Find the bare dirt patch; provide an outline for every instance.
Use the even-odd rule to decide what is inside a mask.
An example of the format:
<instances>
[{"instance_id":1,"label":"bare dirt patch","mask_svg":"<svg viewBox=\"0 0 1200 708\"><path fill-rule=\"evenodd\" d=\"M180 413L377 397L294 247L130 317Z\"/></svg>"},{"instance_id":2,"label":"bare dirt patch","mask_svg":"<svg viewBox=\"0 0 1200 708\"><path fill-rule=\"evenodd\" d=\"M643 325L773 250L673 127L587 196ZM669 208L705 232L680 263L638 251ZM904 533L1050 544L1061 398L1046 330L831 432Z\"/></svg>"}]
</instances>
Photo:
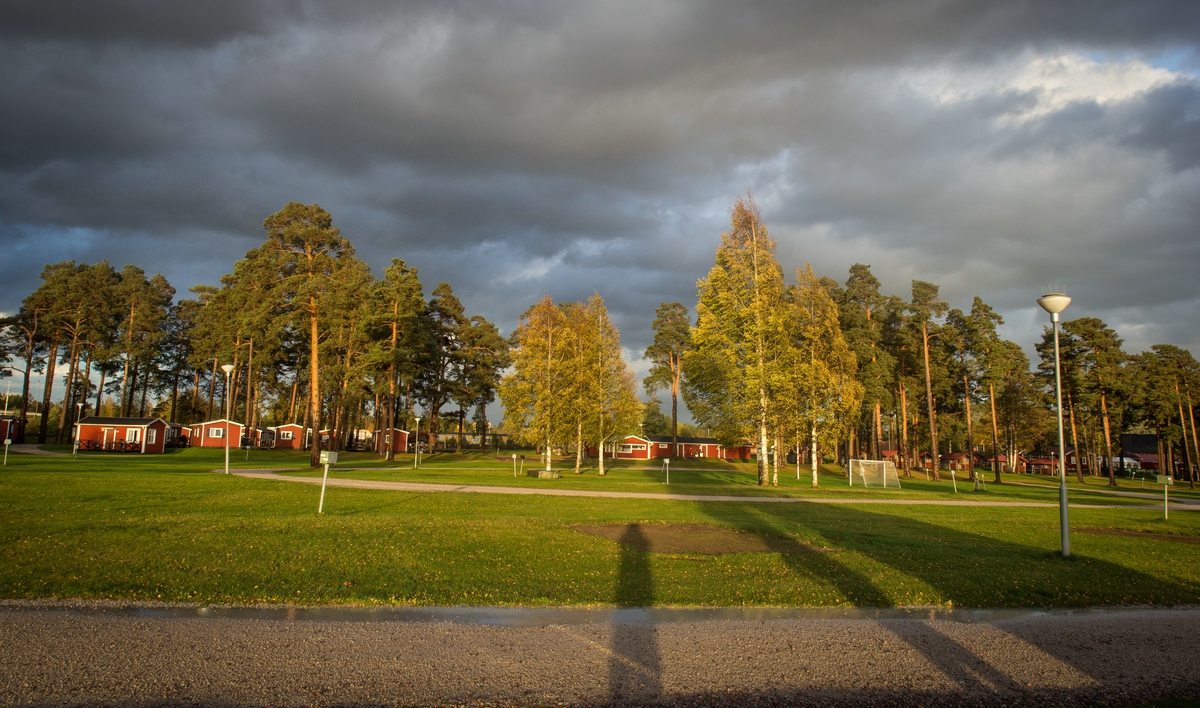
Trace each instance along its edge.
<instances>
[{"instance_id":1,"label":"bare dirt patch","mask_svg":"<svg viewBox=\"0 0 1200 708\"><path fill-rule=\"evenodd\" d=\"M1139 538L1189 544L1200 544L1200 537L1175 534L1170 534L1113 529L1089 528L1073 528L1072 531L1089 534Z\"/></svg>"},{"instance_id":2,"label":"bare dirt patch","mask_svg":"<svg viewBox=\"0 0 1200 708\"><path fill-rule=\"evenodd\" d=\"M570 527L576 531L601 537L624 546L645 552L665 554L693 554L716 555L740 553L804 553L830 551L787 537L756 533L703 524L613 524L609 525L578 525Z\"/></svg>"}]
</instances>

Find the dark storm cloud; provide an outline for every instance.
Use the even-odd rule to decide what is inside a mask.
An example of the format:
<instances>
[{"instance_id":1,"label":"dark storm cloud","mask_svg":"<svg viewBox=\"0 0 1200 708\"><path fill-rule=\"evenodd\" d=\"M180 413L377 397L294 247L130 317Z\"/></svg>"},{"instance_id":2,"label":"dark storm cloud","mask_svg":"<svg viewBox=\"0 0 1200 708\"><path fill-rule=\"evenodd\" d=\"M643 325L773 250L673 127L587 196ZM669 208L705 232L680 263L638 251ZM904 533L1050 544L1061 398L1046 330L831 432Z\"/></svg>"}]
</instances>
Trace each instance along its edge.
<instances>
[{"instance_id":1,"label":"dark storm cloud","mask_svg":"<svg viewBox=\"0 0 1200 708\"><path fill-rule=\"evenodd\" d=\"M810 260L819 273L843 280L851 263L870 262L887 290L906 297L912 277L938 282L955 307L980 294L1008 315L1007 336L1028 345L1042 326L1031 305L1043 285L1064 284L1079 296L1071 309L1130 324L1131 347L1165 340L1200 350L1200 324L1161 325L1195 304L1200 143L1196 49L1200 42L1200 6L1192 2L881 2L858 3L384 3L238 2L180 5L145 2L9 3L0 24L0 235L16 252L0 264L0 311L11 311L34 285L42 263L67 258L132 262L167 275L181 293L197 282L213 283L263 237L262 220L290 200L321 204L377 272L394 256L419 268L427 290L448 280L469 308L510 331L520 313L544 293L563 301L601 292L635 354L645 349L655 306L668 299L694 304L696 280L707 271L734 198L752 189L776 238L786 273ZM1036 65L1064 54L1095 65ZM1169 56L1173 65L1162 79L1146 66ZM1029 79L1029 65L1050 77Z\"/></svg>"}]
</instances>

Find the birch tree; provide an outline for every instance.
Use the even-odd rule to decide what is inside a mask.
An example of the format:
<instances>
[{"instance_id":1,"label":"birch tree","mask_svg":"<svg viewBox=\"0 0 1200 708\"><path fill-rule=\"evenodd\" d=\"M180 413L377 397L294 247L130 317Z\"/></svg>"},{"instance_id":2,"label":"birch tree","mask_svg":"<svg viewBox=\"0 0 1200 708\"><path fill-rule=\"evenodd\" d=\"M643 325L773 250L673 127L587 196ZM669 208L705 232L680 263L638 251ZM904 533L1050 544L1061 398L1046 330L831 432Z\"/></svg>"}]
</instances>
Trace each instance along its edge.
<instances>
[{"instance_id":1,"label":"birch tree","mask_svg":"<svg viewBox=\"0 0 1200 708\"><path fill-rule=\"evenodd\" d=\"M786 343L783 328L784 283L781 269L775 258L775 242L771 239L754 202L748 197L737 200L731 211L730 231L722 235L714 266L698 285L697 325L693 333L694 350L684 355L685 402L699 423L715 432L727 445L741 444L752 436L758 451L758 485L768 482L768 431L771 380L776 376L777 351Z\"/></svg>"},{"instance_id":2,"label":"birch tree","mask_svg":"<svg viewBox=\"0 0 1200 708\"><path fill-rule=\"evenodd\" d=\"M551 454L554 444L565 440L564 429L570 429L562 420L559 394L567 377L564 364L568 351L563 331L565 321L564 312L547 295L523 314L510 340L512 347L512 368L502 380L499 393L505 412L505 427L544 447L546 471L552 468Z\"/></svg>"}]
</instances>

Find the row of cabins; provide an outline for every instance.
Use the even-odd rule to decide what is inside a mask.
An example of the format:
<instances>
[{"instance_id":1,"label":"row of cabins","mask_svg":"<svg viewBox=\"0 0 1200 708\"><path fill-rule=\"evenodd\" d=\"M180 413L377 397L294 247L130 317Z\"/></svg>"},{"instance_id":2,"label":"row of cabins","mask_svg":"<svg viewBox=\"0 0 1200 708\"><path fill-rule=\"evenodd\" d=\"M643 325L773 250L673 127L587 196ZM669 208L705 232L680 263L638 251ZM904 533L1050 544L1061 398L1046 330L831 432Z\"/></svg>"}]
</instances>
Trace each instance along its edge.
<instances>
[{"instance_id":1,"label":"row of cabins","mask_svg":"<svg viewBox=\"0 0 1200 708\"><path fill-rule=\"evenodd\" d=\"M77 438L81 449L147 453L163 453L169 447L195 447L214 448L239 447L246 443L273 449L307 449L311 442L312 430L297 424L291 424L248 430L244 424L223 419L195 424L188 427L170 423L158 418L137 418L86 416L77 423ZM397 450L408 450L408 432L397 431L400 435ZM0 433L7 432L12 424L0 418ZM375 437L390 440L387 435L378 430ZM331 431L319 431L323 439L327 439ZM376 443L376 449L382 451L381 443Z\"/></svg>"}]
</instances>

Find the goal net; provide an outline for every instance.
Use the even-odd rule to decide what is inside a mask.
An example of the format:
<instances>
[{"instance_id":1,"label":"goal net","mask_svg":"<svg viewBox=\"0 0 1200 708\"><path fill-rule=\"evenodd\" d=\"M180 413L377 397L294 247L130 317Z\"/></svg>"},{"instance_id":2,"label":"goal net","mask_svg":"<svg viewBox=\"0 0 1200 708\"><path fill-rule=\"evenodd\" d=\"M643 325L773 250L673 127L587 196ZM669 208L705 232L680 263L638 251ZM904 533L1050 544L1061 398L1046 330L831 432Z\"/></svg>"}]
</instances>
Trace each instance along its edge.
<instances>
[{"instance_id":1,"label":"goal net","mask_svg":"<svg viewBox=\"0 0 1200 708\"><path fill-rule=\"evenodd\" d=\"M900 488L899 480L894 463L889 461L861 460L851 459L848 475L850 486L858 485L866 487L881 487Z\"/></svg>"}]
</instances>

